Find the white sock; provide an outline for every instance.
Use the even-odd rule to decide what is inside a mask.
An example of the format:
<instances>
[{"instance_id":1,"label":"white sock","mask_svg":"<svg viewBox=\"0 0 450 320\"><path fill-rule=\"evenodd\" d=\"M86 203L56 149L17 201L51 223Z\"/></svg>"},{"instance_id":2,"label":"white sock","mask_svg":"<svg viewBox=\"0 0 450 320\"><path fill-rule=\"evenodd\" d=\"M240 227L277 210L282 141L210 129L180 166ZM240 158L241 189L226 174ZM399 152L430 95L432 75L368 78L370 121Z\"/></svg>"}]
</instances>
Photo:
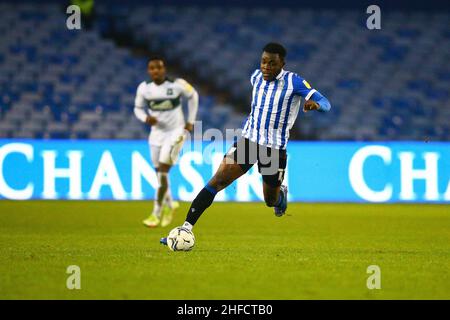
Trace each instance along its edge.
<instances>
[{"instance_id":1,"label":"white sock","mask_svg":"<svg viewBox=\"0 0 450 320\"><path fill-rule=\"evenodd\" d=\"M166 192L164 200L166 204L167 204L170 209L173 209L173 200L170 188L169 179L168 182L168 188Z\"/></svg>"},{"instance_id":2,"label":"white sock","mask_svg":"<svg viewBox=\"0 0 450 320\"><path fill-rule=\"evenodd\" d=\"M158 204L159 203L155 200L152 214L159 218L161 217L162 206Z\"/></svg>"},{"instance_id":3,"label":"white sock","mask_svg":"<svg viewBox=\"0 0 450 320\"><path fill-rule=\"evenodd\" d=\"M159 198L160 190L162 183L163 178L167 178L167 173L165 172L159 172L158 170L157 175L159 185L158 189L156 191L156 197L154 202L154 206L153 213L155 215L159 218L161 217L161 212L164 205L167 194L167 192L168 188L162 197L163 198Z\"/></svg>"},{"instance_id":4,"label":"white sock","mask_svg":"<svg viewBox=\"0 0 450 320\"><path fill-rule=\"evenodd\" d=\"M182 227L187 229L191 231L192 231L193 227L194 226L189 223L190 222L185 221Z\"/></svg>"}]
</instances>

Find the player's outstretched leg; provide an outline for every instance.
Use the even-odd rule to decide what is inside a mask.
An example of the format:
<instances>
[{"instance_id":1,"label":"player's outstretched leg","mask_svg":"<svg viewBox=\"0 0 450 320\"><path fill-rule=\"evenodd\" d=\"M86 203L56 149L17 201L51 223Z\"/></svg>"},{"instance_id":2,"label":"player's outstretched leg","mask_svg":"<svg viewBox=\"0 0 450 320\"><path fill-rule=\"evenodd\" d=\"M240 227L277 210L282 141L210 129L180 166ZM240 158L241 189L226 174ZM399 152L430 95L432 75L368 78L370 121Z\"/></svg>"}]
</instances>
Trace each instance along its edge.
<instances>
[{"instance_id":1,"label":"player's outstretched leg","mask_svg":"<svg viewBox=\"0 0 450 320\"><path fill-rule=\"evenodd\" d=\"M189 209L186 219L183 225L184 228L191 230L204 211L211 205L217 192L221 191L242 175L245 173L239 164L231 161L231 164L229 158L224 158L216 173L203 189L201 190L193 201ZM162 238L159 243L167 244L166 238Z\"/></svg>"},{"instance_id":2,"label":"player's outstretched leg","mask_svg":"<svg viewBox=\"0 0 450 320\"><path fill-rule=\"evenodd\" d=\"M167 198L164 201L162 212L161 226L164 227L169 225L173 220L176 211L179 207L179 203L176 201L172 201L170 202L166 200Z\"/></svg>"},{"instance_id":3,"label":"player's outstretched leg","mask_svg":"<svg viewBox=\"0 0 450 320\"><path fill-rule=\"evenodd\" d=\"M157 172L158 181L159 185L156 191L156 196L152 213L149 218L143 221L144 225L151 227L155 227L159 225L160 222L163 227L167 225L171 222L173 213L171 209L169 212L165 212L168 216L161 217L164 204L167 194L169 187L168 177L168 173L170 169L170 165L160 163Z\"/></svg>"},{"instance_id":4,"label":"player's outstretched leg","mask_svg":"<svg viewBox=\"0 0 450 320\"><path fill-rule=\"evenodd\" d=\"M169 176L169 172L171 165L160 162L158 174L159 187L157 191L157 203L155 206L159 211L158 213L161 218L161 226L164 227L168 225L172 222L173 217L176 207L172 201L170 193Z\"/></svg>"},{"instance_id":5,"label":"player's outstretched leg","mask_svg":"<svg viewBox=\"0 0 450 320\"><path fill-rule=\"evenodd\" d=\"M178 131L174 134L175 138L174 143L170 145L170 149L167 150L163 147L162 159L160 161L160 166L163 171L165 170L169 172L171 165L176 163L184 143L186 139L186 134L184 129L182 133ZM179 205L177 201L173 201L170 188L170 182L168 174L166 180L167 185L167 189L164 197L162 207L163 207L162 212L161 226L164 227L169 225L172 221L176 210L178 209Z\"/></svg>"},{"instance_id":6,"label":"player's outstretched leg","mask_svg":"<svg viewBox=\"0 0 450 320\"><path fill-rule=\"evenodd\" d=\"M216 194L225 188L238 178L245 173L242 169L240 165L234 162L230 163L230 159L224 158L216 173L213 177L197 196L192 203L187 215L186 221L183 226L192 229L192 228L205 210L210 206L213 201Z\"/></svg>"}]
</instances>

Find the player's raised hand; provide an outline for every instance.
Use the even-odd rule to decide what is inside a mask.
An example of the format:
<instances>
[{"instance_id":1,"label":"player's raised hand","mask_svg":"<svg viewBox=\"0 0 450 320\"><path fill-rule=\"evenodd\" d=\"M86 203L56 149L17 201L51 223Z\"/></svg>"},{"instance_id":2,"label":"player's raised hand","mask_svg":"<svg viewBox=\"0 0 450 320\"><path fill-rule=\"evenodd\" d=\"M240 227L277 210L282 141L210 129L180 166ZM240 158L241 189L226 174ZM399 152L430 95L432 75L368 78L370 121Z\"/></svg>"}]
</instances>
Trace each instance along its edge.
<instances>
[{"instance_id":1,"label":"player's raised hand","mask_svg":"<svg viewBox=\"0 0 450 320\"><path fill-rule=\"evenodd\" d=\"M305 101L303 108L303 112L306 112L314 110L318 110L320 106L319 105L319 104L312 100L307 100L309 101Z\"/></svg>"},{"instance_id":2,"label":"player's raised hand","mask_svg":"<svg viewBox=\"0 0 450 320\"><path fill-rule=\"evenodd\" d=\"M190 123L187 122L185 126L185 130L189 131L187 132L192 132L193 130L193 125L194 124Z\"/></svg>"},{"instance_id":3,"label":"player's raised hand","mask_svg":"<svg viewBox=\"0 0 450 320\"><path fill-rule=\"evenodd\" d=\"M149 126L154 125L158 122L156 118L152 116L147 116L146 120L146 124L151 125Z\"/></svg>"}]
</instances>

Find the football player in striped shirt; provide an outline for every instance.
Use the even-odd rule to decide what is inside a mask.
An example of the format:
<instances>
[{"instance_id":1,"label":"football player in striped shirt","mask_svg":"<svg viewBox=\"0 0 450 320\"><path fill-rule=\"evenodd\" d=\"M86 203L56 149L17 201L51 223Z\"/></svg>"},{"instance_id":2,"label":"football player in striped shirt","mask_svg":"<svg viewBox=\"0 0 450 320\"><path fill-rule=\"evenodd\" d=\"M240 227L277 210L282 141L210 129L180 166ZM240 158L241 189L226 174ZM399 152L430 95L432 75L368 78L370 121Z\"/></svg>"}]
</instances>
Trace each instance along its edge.
<instances>
[{"instance_id":1,"label":"football player in striped shirt","mask_svg":"<svg viewBox=\"0 0 450 320\"><path fill-rule=\"evenodd\" d=\"M137 118L151 127L149 142L152 162L157 174L159 186L157 190L152 214L142 222L148 227L166 226L172 221L174 211L179 205L172 200L170 189L168 173L172 165L176 163L184 141L186 131L192 132L198 108L199 97L197 91L187 82L181 78L173 79L167 77L165 63L162 57L156 56L149 59L147 70L152 80L143 82L138 86L134 111ZM185 120L181 104L181 99L187 99L188 111L187 121Z\"/></svg>"},{"instance_id":2,"label":"football player in striped shirt","mask_svg":"<svg viewBox=\"0 0 450 320\"><path fill-rule=\"evenodd\" d=\"M280 217L285 214L287 207L287 187L282 184L287 161L286 149L290 131L296 119L301 103L302 97L305 101L303 108L304 113L311 111L328 112L331 107L328 100L305 80L297 74L284 69L286 52L285 48L277 43L269 43L263 49L260 62L260 69L255 70L251 76L250 81L253 88L251 110L243 130L241 138L228 151L214 176L199 193L192 203L185 222L182 227L191 230L201 215L212 203L216 193L222 190L248 171L256 162L262 175L264 200L268 207L274 207L275 216ZM166 238L162 238L161 243L166 244Z\"/></svg>"}]
</instances>

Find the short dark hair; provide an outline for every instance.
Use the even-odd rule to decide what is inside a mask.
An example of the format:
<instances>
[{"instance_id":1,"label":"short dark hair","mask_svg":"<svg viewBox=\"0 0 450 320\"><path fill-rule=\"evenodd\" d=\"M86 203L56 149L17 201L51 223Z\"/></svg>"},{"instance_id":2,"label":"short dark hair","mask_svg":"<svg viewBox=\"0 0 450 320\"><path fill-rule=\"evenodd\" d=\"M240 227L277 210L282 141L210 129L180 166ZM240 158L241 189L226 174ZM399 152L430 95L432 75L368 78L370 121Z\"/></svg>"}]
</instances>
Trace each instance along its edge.
<instances>
[{"instance_id":1,"label":"short dark hair","mask_svg":"<svg viewBox=\"0 0 450 320\"><path fill-rule=\"evenodd\" d=\"M156 60L159 60L163 62L165 66L166 62L163 56L161 55L156 54L151 56L150 57L148 61L148 62Z\"/></svg>"},{"instance_id":2,"label":"short dark hair","mask_svg":"<svg viewBox=\"0 0 450 320\"><path fill-rule=\"evenodd\" d=\"M263 49L263 51L270 53L277 54L283 59L285 58L287 53L285 48L280 44L278 43L273 42L266 44Z\"/></svg>"}]
</instances>

